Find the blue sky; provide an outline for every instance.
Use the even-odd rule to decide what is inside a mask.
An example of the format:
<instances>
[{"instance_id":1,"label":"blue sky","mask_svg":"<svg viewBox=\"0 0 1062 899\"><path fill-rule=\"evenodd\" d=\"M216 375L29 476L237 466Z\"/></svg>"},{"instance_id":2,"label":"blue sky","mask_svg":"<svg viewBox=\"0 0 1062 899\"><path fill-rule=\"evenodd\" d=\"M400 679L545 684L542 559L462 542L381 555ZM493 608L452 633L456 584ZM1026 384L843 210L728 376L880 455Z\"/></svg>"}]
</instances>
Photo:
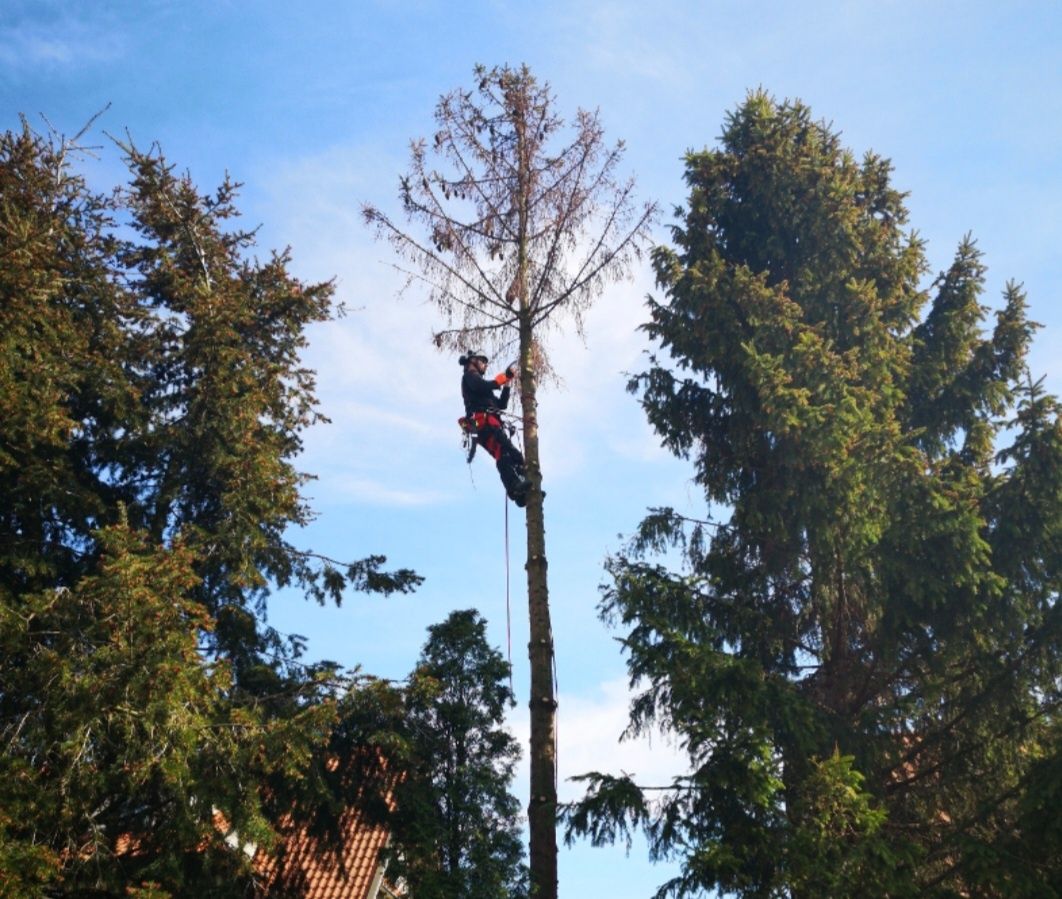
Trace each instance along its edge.
<instances>
[{"instance_id":1,"label":"blue sky","mask_svg":"<svg viewBox=\"0 0 1062 899\"><path fill-rule=\"evenodd\" d=\"M973 232L989 266L986 301L995 305L1008 278L1025 282L1033 317L1043 324L1031 362L1055 393L1062 391L1062 263L1062 6L1054 2L658 2L507 2L217 0L213 2L4 0L0 10L0 126L42 113L68 134L110 102L96 129L159 144L207 190L228 171L244 186L241 205L249 224L261 223L261 250L291 245L297 274L310 281L335 277L349 316L314 329L307 361L318 370L323 410L334 422L309 434L301 467L320 478L309 486L319 517L300 539L319 551L348 559L379 551L427 576L417 595L389 600L351 596L340 609L322 609L285 594L271 606L273 624L309 636L311 654L398 678L412 667L427 627L455 608L477 606L490 621L493 641L506 642L503 501L493 468L481 458L467 470L457 432L459 368L428 341L437 318L413 293L398 300L389 247L374 243L358 214L366 200L393 212L409 139L430 133L438 94L470 83L473 64L526 63L553 86L562 113L599 107L610 138L623 138L643 197L659 200L666 211L682 201L681 154L714 144L726 112L758 85L781 97L799 97L837 128L856 153L872 148L895 162L894 184L910 192L911 224L926 238L933 269L945 267L962 235ZM603 561L651 504L703 512L685 465L660 451L621 374L638 369L646 344L636 331L652 281L644 265L603 297L588 318L585 344L568 332L555 335L551 353L563 381L542 397L542 436L551 585L560 690L560 766L562 778L595 767L627 770L659 783L680 763L664 741L617 747L627 695L622 657L595 612ZM668 875L636 849L631 854L581 847L561 853L561 896L645 897ZM512 509L510 531L517 732L525 734L526 626L521 520ZM108 148L87 172L102 188L120 180L119 155Z\"/></svg>"}]
</instances>

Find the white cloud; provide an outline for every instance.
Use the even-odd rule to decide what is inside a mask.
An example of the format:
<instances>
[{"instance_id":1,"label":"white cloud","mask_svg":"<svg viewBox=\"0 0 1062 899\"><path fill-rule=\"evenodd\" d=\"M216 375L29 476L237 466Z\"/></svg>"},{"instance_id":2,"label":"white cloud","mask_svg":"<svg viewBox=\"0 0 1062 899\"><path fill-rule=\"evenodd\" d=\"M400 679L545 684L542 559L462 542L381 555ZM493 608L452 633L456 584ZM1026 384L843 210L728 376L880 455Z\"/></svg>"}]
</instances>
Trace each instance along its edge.
<instances>
[{"instance_id":1,"label":"white cloud","mask_svg":"<svg viewBox=\"0 0 1062 899\"><path fill-rule=\"evenodd\" d=\"M93 28L65 13L53 21L34 23L23 23L0 27L0 65L11 68L67 67L108 60L121 56L123 45L118 29L107 26Z\"/></svg>"},{"instance_id":2,"label":"white cloud","mask_svg":"<svg viewBox=\"0 0 1062 899\"><path fill-rule=\"evenodd\" d=\"M624 677L601 683L596 690L588 694L575 695L562 692L559 697L558 718L558 790L560 802L568 802L581 798L583 786L567 779L594 770L617 775L625 771L641 786L659 786L671 784L672 778L688 771L685 756L667 736L658 732L650 737L642 737L619 741L628 723L628 709L632 694ZM525 749L520 769L517 773L514 786L517 791L526 791L528 772L526 755L529 736L529 724L526 716L518 711L512 730Z\"/></svg>"},{"instance_id":3,"label":"white cloud","mask_svg":"<svg viewBox=\"0 0 1062 899\"><path fill-rule=\"evenodd\" d=\"M610 3L589 5L575 19L582 33L580 58L603 73L623 72L628 76L656 86L657 90L677 89L688 84L690 76L683 60L674 51L673 42L664 36L678 32L689 23L688 13L680 13L663 6L653 6L637 3L626 6Z\"/></svg>"},{"instance_id":4,"label":"white cloud","mask_svg":"<svg viewBox=\"0 0 1062 899\"><path fill-rule=\"evenodd\" d=\"M342 421L358 421L361 429L370 429L380 433L388 432L392 434L400 432L418 440L437 442L442 438L441 428L434 423L412 415L402 410L378 406L352 399L335 398L329 405L330 413Z\"/></svg>"},{"instance_id":5,"label":"white cloud","mask_svg":"<svg viewBox=\"0 0 1062 899\"><path fill-rule=\"evenodd\" d=\"M419 490L411 489L404 483L407 479L399 471L393 474L395 485L382 481L377 481L348 474L332 472L327 475L327 489L320 498L314 498L315 505L325 505L344 500L352 500L371 505L396 506L404 507L429 505L451 500L452 494L440 491L427 489ZM315 493L312 489L305 492L310 494Z\"/></svg>"},{"instance_id":6,"label":"white cloud","mask_svg":"<svg viewBox=\"0 0 1062 899\"><path fill-rule=\"evenodd\" d=\"M641 461L656 461L653 455L629 452L631 444L654 439L635 400L625 392L626 373L641 369L648 340L637 328L648 318L643 301L651 279L643 264L632 280L610 285L584 318L585 341L571 328L553 333L547 345L561 384L546 386L541 399L541 419L543 426L543 467L551 478L579 475L591 458L598 465L602 459L617 453Z\"/></svg>"}]
</instances>

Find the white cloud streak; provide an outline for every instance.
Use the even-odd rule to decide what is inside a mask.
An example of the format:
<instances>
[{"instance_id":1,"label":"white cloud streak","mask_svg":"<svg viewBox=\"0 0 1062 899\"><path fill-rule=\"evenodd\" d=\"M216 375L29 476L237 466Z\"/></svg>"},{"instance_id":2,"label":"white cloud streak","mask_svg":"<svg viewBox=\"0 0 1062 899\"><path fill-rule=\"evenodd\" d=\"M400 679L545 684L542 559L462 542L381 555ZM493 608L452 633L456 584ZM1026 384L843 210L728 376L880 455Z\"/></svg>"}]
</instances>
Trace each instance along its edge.
<instances>
[{"instance_id":1,"label":"white cloud streak","mask_svg":"<svg viewBox=\"0 0 1062 899\"><path fill-rule=\"evenodd\" d=\"M109 26L91 25L64 12L51 22L19 23L0 27L0 66L13 69L68 68L119 58L123 50L123 42L118 30Z\"/></svg>"},{"instance_id":2,"label":"white cloud streak","mask_svg":"<svg viewBox=\"0 0 1062 899\"><path fill-rule=\"evenodd\" d=\"M688 771L686 757L666 735L658 732L650 736L619 740L627 725L629 704L633 695L624 677L601 683L596 690L578 694L561 693L559 697L558 756L559 781L558 792L560 802L570 802L582 797L582 784L570 782L571 777L591 771L614 774L627 773L641 786L662 786ZM524 790L528 779L527 752L529 725L527 718L518 712L512 730L526 750L514 782L517 790Z\"/></svg>"}]
</instances>

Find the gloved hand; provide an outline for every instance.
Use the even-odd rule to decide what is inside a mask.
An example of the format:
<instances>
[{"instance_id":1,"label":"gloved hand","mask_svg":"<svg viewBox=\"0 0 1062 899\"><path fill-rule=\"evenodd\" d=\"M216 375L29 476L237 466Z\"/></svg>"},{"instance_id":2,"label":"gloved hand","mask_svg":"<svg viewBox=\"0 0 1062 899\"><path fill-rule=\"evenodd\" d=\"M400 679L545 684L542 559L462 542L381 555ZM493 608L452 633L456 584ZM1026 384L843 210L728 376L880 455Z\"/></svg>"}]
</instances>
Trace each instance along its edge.
<instances>
[{"instance_id":1,"label":"gloved hand","mask_svg":"<svg viewBox=\"0 0 1062 899\"><path fill-rule=\"evenodd\" d=\"M506 374L509 379L514 379L518 376L519 371L517 363L512 363L506 370Z\"/></svg>"}]
</instances>

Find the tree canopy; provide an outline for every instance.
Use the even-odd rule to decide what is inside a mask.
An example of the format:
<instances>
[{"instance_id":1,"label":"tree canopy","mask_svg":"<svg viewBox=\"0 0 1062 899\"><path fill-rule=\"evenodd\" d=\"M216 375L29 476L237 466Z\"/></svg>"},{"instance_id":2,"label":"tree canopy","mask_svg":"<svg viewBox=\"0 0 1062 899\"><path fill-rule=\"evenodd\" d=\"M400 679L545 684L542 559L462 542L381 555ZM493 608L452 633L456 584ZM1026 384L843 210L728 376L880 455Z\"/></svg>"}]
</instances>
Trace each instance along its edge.
<instances>
[{"instance_id":1,"label":"tree canopy","mask_svg":"<svg viewBox=\"0 0 1062 899\"><path fill-rule=\"evenodd\" d=\"M397 850L395 864L415 895L427 899L518 899L527 895L527 870L523 862L524 849L520 833L520 811L517 799L509 792L520 750L515 739L504 726L505 712L515 704L509 684L510 665L485 640L486 621L474 610L453 611L444 622L432 626L406 693L403 726L408 734L410 753L405 778L395 791L396 811L391 823Z\"/></svg>"},{"instance_id":2,"label":"tree canopy","mask_svg":"<svg viewBox=\"0 0 1062 899\"><path fill-rule=\"evenodd\" d=\"M727 117L719 147L686 156L688 200L652 262L664 300L650 300L646 331L660 349L631 384L664 445L691 462L709 511L697 521L660 508L643 521L627 550L611 559L602 613L622 629L632 684L641 686L630 712L633 733L661 724L688 753L690 772L659 791L645 792L632 778L590 773L586 798L568 811L569 832L608 841L643 826L655 856L678 855L683 872L659 892L683 897L711 889L742 896L1056 896L1060 879L1058 827L1043 829L1044 796L1057 794L1059 775L1060 610L1058 604L1062 514L1062 432L1058 405L1029 374L1025 361L1033 329L1020 285L1010 283L987 331L982 257L971 237L963 238L950 266L927 286L925 246L908 228L904 195L892 186L890 162L870 152L858 160L806 106L756 92ZM672 571L654 553L678 548L684 565Z\"/></svg>"},{"instance_id":3,"label":"tree canopy","mask_svg":"<svg viewBox=\"0 0 1062 899\"><path fill-rule=\"evenodd\" d=\"M100 195L74 170L77 142L39 136L28 127L0 135L0 260L0 666L0 890L9 895L123 895L140 889L156 895L242 895L252 876L248 855L226 838L269 846L272 813L305 786L309 761L324 752L347 683L332 665L303 665L298 641L267 627L261 614L272 589L290 585L323 602L350 587L388 592L410 590L420 579L411 571L386 572L378 555L342 566L292 544L293 532L310 517L299 490L307 478L294 467L304 429L317 421L313 373L300 364L306 326L332 314L332 284L303 284L290 274L286 252L252 259L253 233L233 228L237 185L228 180L207 196L158 152L123 144L131 182L113 195Z\"/></svg>"},{"instance_id":4,"label":"tree canopy","mask_svg":"<svg viewBox=\"0 0 1062 899\"><path fill-rule=\"evenodd\" d=\"M478 612L457 612L431 630L415 673L400 686L303 660L301 639L270 628L263 613L277 587L337 603L348 588L386 593L412 590L421 579L375 555L342 564L296 544L297 529L311 519L296 461L306 429L319 421L313 373L300 362L307 327L334 314L332 283L305 284L292 275L287 251L254 257L254 232L239 229L235 182L204 194L155 149L120 141L130 181L109 195L91 189L76 169L80 143L23 129L0 136L0 897L246 895L257 887L252 854L275 848L281 822L305 818L326 849L346 804L362 801L392 827L395 868L421 897L556 895L555 691L537 421L543 330L561 310L578 316L607 280L624 273L653 214L614 173L623 147L606 147L596 114L578 113L572 143L553 148L561 127L550 91L525 68L476 69L477 87L441 99L433 148L451 172L435 171L421 142L400 191L404 212L428 237L404 231L372 207L365 216L404 253L450 320L438 343L517 342L530 489L527 509L531 684L530 869L523 867L516 802L508 791L518 750L501 719L514 700ZM611 842L644 828L652 857L679 857L683 869L658 895L1020 897L1062 896L1061 718L1062 407L1027 367L1034 330L1020 284L1009 282L994 309L985 304L986 267L974 239L963 237L949 266L934 279L887 160L871 152L859 159L805 105L754 92L727 118L719 147L686 156L688 199L652 260L660 292L643 327L658 349L629 385L665 446L690 462L707 510L695 518L655 508L609 564L601 614L619 629L633 687L630 733L663 727L685 750L690 770L669 784L640 784L634 775L589 772L586 797L566 810L569 837Z\"/></svg>"}]
</instances>

